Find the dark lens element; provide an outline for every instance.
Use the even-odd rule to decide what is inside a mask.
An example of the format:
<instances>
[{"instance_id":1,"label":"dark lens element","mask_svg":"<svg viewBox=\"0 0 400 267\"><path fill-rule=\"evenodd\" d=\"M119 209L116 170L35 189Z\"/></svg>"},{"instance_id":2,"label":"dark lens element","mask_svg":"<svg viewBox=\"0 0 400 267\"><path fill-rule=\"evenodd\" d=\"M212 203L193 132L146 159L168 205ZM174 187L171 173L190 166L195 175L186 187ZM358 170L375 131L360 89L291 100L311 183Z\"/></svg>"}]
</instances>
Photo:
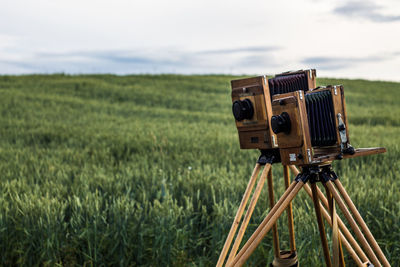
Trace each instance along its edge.
<instances>
[{"instance_id":1,"label":"dark lens element","mask_svg":"<svg viewBox=\"0 0 400 267\"><path fill-rule=\"evenodd\" d=\"M244 119L250 119L253 117L254 113L254 109L252 104L250 100L248 99L243 99L245 100L240 100L234 101L233 105L232 106L232 111L234 116L237 121L241 121Z\"/></svg>"},{"instance_id":2,"label":"dark lens element","mask_svg":"<svg viewBox=\"0 0 400 267\"><path fill-rule=\"evenodd\" d=\"M284 112L280 115L275 115L271 117L271 127L274 133L277 134L283 132L287 134L289 134L291 129L291 123L290 118L288 113Z\"/></svg>"}]
</instances>

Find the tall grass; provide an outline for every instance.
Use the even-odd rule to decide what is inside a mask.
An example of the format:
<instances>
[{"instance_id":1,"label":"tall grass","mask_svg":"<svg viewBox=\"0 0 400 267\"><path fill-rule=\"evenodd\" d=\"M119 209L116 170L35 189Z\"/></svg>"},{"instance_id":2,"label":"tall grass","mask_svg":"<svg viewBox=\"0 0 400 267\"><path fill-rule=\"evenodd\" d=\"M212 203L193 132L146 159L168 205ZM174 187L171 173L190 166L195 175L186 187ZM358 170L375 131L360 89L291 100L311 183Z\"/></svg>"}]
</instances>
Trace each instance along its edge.
<instances>
[{"instance_id":1,"label":"tall grass","mask_svg":"<svg viewBox=\"0 0 400 267\"><path fill-rule=\"evenodd\" d=\"M59 75L0 76L0 264L4 266L14 265L85 266L109 265L132 266L211 266L216 262L257 157L258 151L241 151L230 107L230 76L207 76L151 75L129 76L97 75L68 76ZM319 79L320 84L344 84L349 117L351 141L354 147L386 146L387 154L334 162L334 166L342 181L393 266L400 265L400 184L399 180L400 164L400 84L396 83L347 80ZM295 229L300 262L304 266L322 266L322 253L312 203L302 191L294 202ZM248 260L249 265L258 265L273 260L271 234ZM247 238L268 212L267 193L264 189L246 234ZM274 180L278 196L283 191L282 171L280 165L274 165ZM288 247L285 218L279 222L282 248Z\"/></svg>"}]
</instances>

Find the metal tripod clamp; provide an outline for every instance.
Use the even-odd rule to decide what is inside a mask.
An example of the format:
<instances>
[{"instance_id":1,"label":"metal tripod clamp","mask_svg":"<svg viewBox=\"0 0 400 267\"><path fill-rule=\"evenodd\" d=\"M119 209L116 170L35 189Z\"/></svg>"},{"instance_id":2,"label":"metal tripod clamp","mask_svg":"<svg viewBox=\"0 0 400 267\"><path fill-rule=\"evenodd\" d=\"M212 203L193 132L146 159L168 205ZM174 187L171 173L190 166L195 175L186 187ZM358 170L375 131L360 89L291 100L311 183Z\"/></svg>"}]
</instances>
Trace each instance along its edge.
<instances>
[{"instance_id":1,"label":"metal tripod clamp","mask_svg":"<svg viewBox=\"0 0 400 267\"><path fill-rule=\"evenodd\" d=\"M297 175L295 179L296 182L303 181L301 182L306 183L309 179L311 183L314 183L318 181L318 178L319 170L318 166L305 166L304 168L303 166L302 172Z\"/></svg>"},{"instance_id":2,"label":"metal tripod clamp","mask_svg":"<svg viewBox=\"0 0 400 267\"><path fill-rule=\"evenodd\" d=\"M279 149L271 149L267 150L260 150L261 154L258 159L257 162L258 164L263 165L276 163L281 162Z\"/></svg>"},{"instance_id":3,"label":"metal tripod clamp","mask_svg":"<svg viewBox=\"0 0 400 267\"><path fill-rule=\"evenodd\" d=\"M330 165L322 167L320 175L320 178L321 182L325 183L329 181L334 181L338 178L336 174L332 169L332 167L333 166Z\"/></svg>"}]
</instances>

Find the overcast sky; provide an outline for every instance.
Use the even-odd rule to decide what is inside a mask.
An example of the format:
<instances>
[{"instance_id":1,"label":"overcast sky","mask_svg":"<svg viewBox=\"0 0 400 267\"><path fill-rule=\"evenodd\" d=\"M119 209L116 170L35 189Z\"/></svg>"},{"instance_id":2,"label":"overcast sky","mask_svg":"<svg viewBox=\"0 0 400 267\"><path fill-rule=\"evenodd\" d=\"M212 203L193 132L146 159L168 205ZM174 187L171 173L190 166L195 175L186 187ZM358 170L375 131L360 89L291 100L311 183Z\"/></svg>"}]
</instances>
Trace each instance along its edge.
<instances>
[{"instance_id":1,"label":"overcast sky","mask_svg":"<svg viewBox=\"0 0 400 267\"><path fill-rule=\"evenodd\" d=\"M2 0L0 12L0 74L45 73L63 72L68 73L114 73L119 74L142 73L183 73L268 74L303 68L316 68L318 76L331 77L377 79L400 81L400 0L342 1L318 0L277 1L195 0L115 0L111 1L95 0Z\"/></svg>"}]
</instances>

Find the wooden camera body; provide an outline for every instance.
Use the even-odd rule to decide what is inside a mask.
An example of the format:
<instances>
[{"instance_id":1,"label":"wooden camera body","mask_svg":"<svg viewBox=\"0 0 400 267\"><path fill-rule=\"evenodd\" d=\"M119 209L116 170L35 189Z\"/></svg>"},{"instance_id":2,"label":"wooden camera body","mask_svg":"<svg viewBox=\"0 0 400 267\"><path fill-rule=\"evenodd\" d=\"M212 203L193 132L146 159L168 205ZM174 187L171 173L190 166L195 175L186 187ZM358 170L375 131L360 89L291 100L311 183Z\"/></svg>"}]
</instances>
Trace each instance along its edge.
<instances>
[{"instance_id":1,"label":"wooden camera body","mask_svg":"<svg viewBox=\"0 0 400 267\"><path fill-rule=\"evenodd\" d=\"M353 149L349 141L348 124L344 94L344 89L341 85L316 88L316 73L314 69L282 73L270 79L263 76L232 81L232 108L239 134L240 148L245 149L258 149L262 150L279 149L282 164L289 165L302 165L319 164L337 159L380 153L386 152L384 148Z\"/></svg>"},{"instance_id":2,"label":"wooden camera body","mask_svg":"<svg viewBox=\"0 0 400 267\"><path fill-rule=\"evenodd\" d=\"M327 87L314 89L306 92L300 91L285 94L275 95L272 99L272 103L273 115L271 119L271 128L277 135L281 158L282 163L286 165L300 165L317 164L334 159L344 153L352 155L356 152L351 146L349 141L347 117L345 103L343 86L329 86Z\"/></svg>"},{"instance_id":3,"label":"wooden camera body","mask_svg":"<svg viewBox=\"0 0 400 267\"><path fill-rule=\"evenodd\" d=\"M233 112L236 120L236 125L239 133L240 149L265 149L278 148L278 142L276 134L271 130L270 123L273 112L271 102L271 97L275 94L286 92L290 92L297 89L305 91L316 87L316 70L288 72L277 75L273 79L269 79L265 76L261 76L231 81L232 91Z\"/></svg>"}]
</instances>

